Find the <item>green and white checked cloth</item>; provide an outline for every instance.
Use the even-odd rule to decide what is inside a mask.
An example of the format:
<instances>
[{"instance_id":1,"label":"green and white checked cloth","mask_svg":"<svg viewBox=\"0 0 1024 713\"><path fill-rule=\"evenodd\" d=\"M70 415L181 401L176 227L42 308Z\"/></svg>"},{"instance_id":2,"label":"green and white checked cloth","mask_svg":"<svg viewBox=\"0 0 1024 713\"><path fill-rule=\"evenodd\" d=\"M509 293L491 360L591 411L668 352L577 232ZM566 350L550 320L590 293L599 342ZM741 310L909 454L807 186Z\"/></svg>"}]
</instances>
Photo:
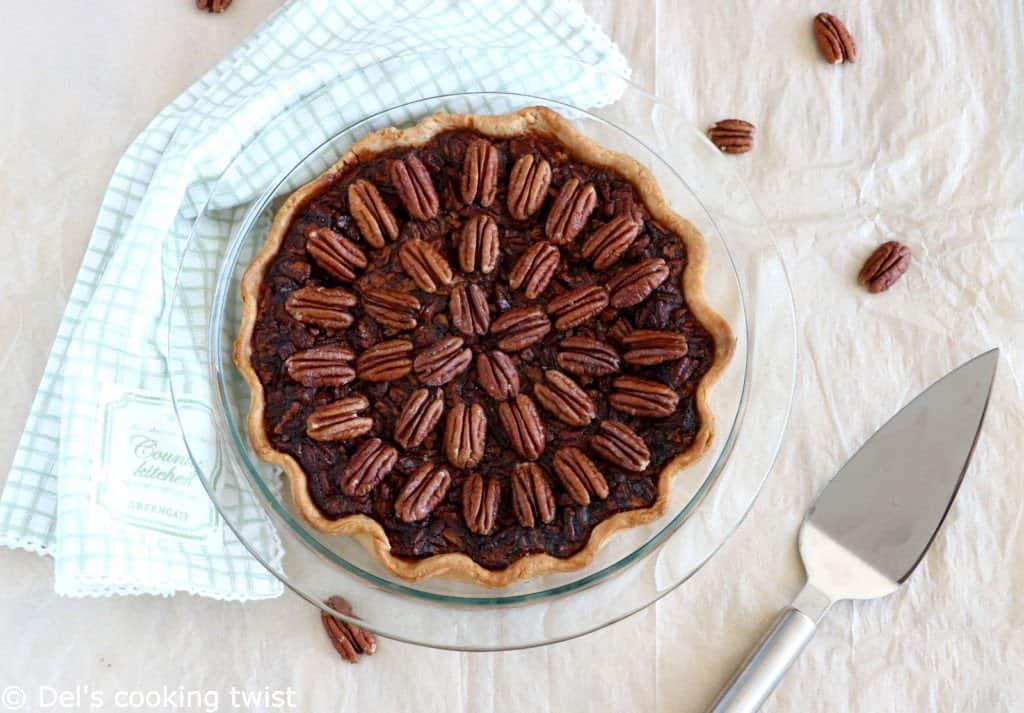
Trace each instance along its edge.
<instances>
[{"instance_id":1,"label":"green and white checked cloth","mask_svg":"<svg viewBox=\"0 0 1024 713\"><path fill-rule=\"evenodd\" d=\"M55 591L70 596L186 592L225 599L243 600L277 596L283 589L221 522L196 486L175 490L177 480L195 480L190 464L179 462L181 444L167 396L169 388L161 322L187 238L218 177L269 121L311 94L328 86L337 112L311 119L310 133L326 137L366 115L404 101L450 92L462 85L562 97L581 107L613 102L622 89L559 70L558 62L536 60L539 52L571 58L624 77L629 67L617 49L574 0L292 0L265 22L261 28L157 116L126 151L112 177L0 501L0 544L55 557ZM262 552L282 555L278 537L263 513L253 505L233 518ZM501 61L433 65L423 52L464 47L510 48ZM295 156L286 143L237 189L241 197L271 180ZM401 59L385 77L376 62L399 55ZM155 491L166 500L146 501ZM195 523L187 532L175 523ZM134 490L141 478L149 489Z\"/></svg>"}]
</instances>

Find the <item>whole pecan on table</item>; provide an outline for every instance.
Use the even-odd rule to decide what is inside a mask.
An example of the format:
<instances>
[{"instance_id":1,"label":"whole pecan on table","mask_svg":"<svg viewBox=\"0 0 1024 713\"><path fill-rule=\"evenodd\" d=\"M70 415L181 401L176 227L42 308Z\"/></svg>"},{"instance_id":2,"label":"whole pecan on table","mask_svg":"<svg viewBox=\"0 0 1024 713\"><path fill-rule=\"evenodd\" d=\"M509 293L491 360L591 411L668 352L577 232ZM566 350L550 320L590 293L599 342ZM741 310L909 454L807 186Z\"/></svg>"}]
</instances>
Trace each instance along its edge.
<instances>
[{"instance_id":1,"label":"whole pecan on table","mask_svg":"<svg viewBox=\"0 0 1024 713\"><path fill-rule=\"evenodd\" d=\"M864 264L858 276L858 282L866 287L874 294L888 289L906 273L910 264L911 254L908 247L896 241L887 241L878 247L869 257Z\"/></svg>"},{"instance_id":2,"label":"whole pecan on table","mask_svg":"<svg viewBox=\"0 0 1024 713\"><path fill-rule=\"evenodd\" d=\"M463 515L469 529L477 535L487 535L492 531L496 522L501 495L500 481L496 478L487 478L478 473L474 473L463 483Z\"/></svg>"},{"instance_id":3,"label":"whole pecan on table","mask_svg":"<svg viewBox=\"0 0 1024 713\"><path fill-rule=\"evenodd\" d=\"M591 448L606 461L623 469L635 472L641 472L649 466L651 458L650 451L644 440L629 427L617 421L605 420L600 423L600 433L594 435L590 444Z\"/></svg>"},{"instance_id":4,"label":"whole pecan on table","mask_svg":"<svg viewBox=\"0 0 1024 713\"><path fill-rule=\"evenodd\" d=\"M589 183L583 184L578 178L572 177L562 187L550 209L545 227L546 236L556 245L563 245L571 242L581 231L597 205L596 189Z\"/></svg>"},{"instance_id":5,"label":"whole pecan on table","mask_svg":"<svg viewBox=\"0 0 1024 713\"><path fill-rule=\"evenodd\" d=\"M358 415L369 407L369 401L362 396L345 397L315 409L307 419L307 433L312 439L320 441L335 441L352 440L370 431L374 424L372 417Z\"/></svg>"},{"instance_id":6,"label":"whole pecan on table","mask_svg":"<svg viewBox=\"0 0 1024 713\"><path fill-rule=\"evenodd\" d=\"M725 119L717 122L708 130L708 137L717 148L724 153L737 154L749 152L753 147L756 128L754 124L740 119Z\"/></svg>"},{"instance_id":7,"label":"whole pecan on table","mask_svg":"<svg viewBox=\"0 0 1024 713\"><path fill-rule=\"evenodd\" d=\"M361 497L369 493L385 477L389 474L397 461L398 454L395 448L382 442L379 438L369 438L358 447L344 467L339 478L342 492L348 497Z\"/></svg>"},{"instance_id":8,"label":"whole pecan on table","mask_svg":"<svg viewBox=\"0 0 1024 713\"><path fill-rule=\"evenodd\" d=\"M422 463L409 477L399 494L394 504L395 514L402 521L410 523L424 519L442 502L451 484L451 477L446 467L432 463Z\"/></svg>"},{"instance_id":9,"label":"whole pecan on table","mask_svg":"<svg viewBox=\"0 0 1024 713\"><path fill-rule=\"evenodd\" d=\"M826 13L820 13L814 18L813 28L816 41L823 57L829 64L854 63L857 57L857 49L854 40L842 21L833 15Z\"/></svg>"},{"instance_id":10,"label":"whole pecan on table","mask_svg":"<svg viewBox=\"0 0 1024 713\"><path fill-rule=\"evenodd\" d=\"M325 612L321 612L321 620L326 633L333 646L342 659L352 664L358 663L360 655L371 655L375 653L377 648L377 641L375 636L350 622L333 616ZM325 603L332 609L347 616L353 616L353 610L347 601L339 596L332 596Z\"/></svg>"},{"instance_id":11,"label":"whole pecan on table","mask_svg":"<svg viewBox=\"0 0 1024 713\"><path fill-rule=\"evenodd\" d=\"M232 3L232 0L196 0L196 5L199 10L206 11L213 13L221 13L228 9Z\"/></svg>"},{"instance_id":12,"label":"whole pecan on table","mask_svg":"<svg viewBox=\"0 0 1024 713\"><path fill-rule=\"evenodd\" d=\"M516 464L512 474L512 494L513 508L518 521L524 527L531 528L539 524L546 524L552 521L556 514L554 497L550 485L542 467L532 461Z\"/></svg>"}]
</instances>

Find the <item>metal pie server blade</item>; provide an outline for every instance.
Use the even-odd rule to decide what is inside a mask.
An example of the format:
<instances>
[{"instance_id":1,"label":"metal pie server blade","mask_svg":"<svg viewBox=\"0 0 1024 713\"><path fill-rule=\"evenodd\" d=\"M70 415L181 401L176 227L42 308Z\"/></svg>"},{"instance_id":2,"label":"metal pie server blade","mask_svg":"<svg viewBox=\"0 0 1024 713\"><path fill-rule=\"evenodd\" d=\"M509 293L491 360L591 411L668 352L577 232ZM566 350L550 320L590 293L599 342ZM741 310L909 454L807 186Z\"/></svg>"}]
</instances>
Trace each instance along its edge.
<instances>
[{"instance_id":1,"label":"metal pie server blade","mask_svg":"<svg viewBox=\"0 0 1024 713\"><path fill-rule=\"evenodd\" d=\"M882 597L894 591L908 578L927 552L955 497L972 454L988 403L998 358L997 348L970 360L932 385L896 414L864 444L823 489L806 516L800 532L800 552L809 578L806 586L740 668L710 708L711 713L743 713L757 711L813 635L820 620L836 600Z\"/></svg>"}]
</instances>

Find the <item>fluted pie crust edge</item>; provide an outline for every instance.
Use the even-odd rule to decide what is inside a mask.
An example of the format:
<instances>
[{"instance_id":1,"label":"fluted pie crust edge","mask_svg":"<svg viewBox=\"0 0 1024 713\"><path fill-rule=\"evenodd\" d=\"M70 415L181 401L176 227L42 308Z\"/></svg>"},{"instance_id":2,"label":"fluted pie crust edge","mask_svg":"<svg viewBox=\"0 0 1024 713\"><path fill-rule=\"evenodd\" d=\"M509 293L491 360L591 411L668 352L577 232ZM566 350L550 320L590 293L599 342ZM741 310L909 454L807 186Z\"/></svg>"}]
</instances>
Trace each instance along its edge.
<instances>
[{"instance_id":1,"label":"fluted pie crust edge","mask_svg":"<svg viewBox=\"0 0 1024 713\"><path fill-rule=\"evenodd\" d=\"M243 317L232 355L252 392L247 426L252 445L261 459L283 469L288 478L292 497L303 516L316 529L330 535L353 535L372 551L386 568L407 581L438 577L468 581L490 587L503 587L516 581L550 573L573 571L589 565L615 532L652 521L665 513L673 479L710 449L714 433L714 416L709 405L710 390L729 360L736 344L728 323L708 305L702 284L707 252L701 232L671 209L651 173L629 156L606 149L575 130L562 115L543 107L531 107L500 116L437 113L408 129L386 128L359 139L333 167L288 197L276 215L264 245L246 271L241 284ZM340 173L348 166L392 149L421 146L443 131L469 129L493 138L508 138L533 133L554 135L577 160L618 173L635 187L649 213L668 230L682 238L688 256L681 287L688 306L714 339L715 349L712 364L699 383L695 397L702 424L691 446L668 463L658 478L658 497L651 507L617 513L596 525L583 549L566 559L543 553L526 555L500 570L487 569L461 553L446 553L413 560L394 556L383 528L374 519L358 513L333 519L323 516L309 495L306 473L294 458L273 448L266 434L264 420L265 397L262 385L252 365L252 336L257 317L260 287L266 270L276 254L296 214L310 198L328 187L331 175Z\"/></svg>"}]
</instances>

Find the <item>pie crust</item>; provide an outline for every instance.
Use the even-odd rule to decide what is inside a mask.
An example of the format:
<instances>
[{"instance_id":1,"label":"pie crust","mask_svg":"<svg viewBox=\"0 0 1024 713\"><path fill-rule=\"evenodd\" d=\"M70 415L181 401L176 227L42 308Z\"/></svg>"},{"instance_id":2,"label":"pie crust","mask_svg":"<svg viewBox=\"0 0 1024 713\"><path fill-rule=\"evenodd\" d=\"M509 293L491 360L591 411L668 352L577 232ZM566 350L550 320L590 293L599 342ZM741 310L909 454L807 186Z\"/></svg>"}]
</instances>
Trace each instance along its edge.
<instances>
[{"instance_id":1,"label":"pie crust","mask_svg":"<svg viewBox=\"0 0 1024 713\"><path fill-rule=\"evenodd\" d=\"M703 237L693 225L672 210L651 174L633 158L604 148L576 131L562 115L543 107L532 107L500 116L436 114L407 129L387 128L370 134L355 143L333 167L288 197L277 213L263 246L245 273L241 286L244 316L234 347L234 360L252 391L247 425L252 445L262 460L279 467L286 473L294 501L306 520L318 530L333 535L353 535L369 548L387 569L408 581L442 576L496 588L543 574L576 570L591 563L605 542L616 532L654 520L665 512L673 478L706 453L712 443L714 428L709 399L711 388L731 357L735 341L727 322L708 305L702 284L707 254ZM687 255L680 285L688 308L714 339L713 361L700 381L694 397L701 424L690 447L667 462L657 479L657 498L651 507L615 513L594 527L584 547L565 559L544 553L526 554L501 569L487 569L462 552L450 552L413 559L394 555L382 525L368 515L352 514L337 518L326 517L311 498L306 473L295 458L274 448L265 428L265 391L253 363L253 335L258 313L261 284L295 216L347 168L390 150L422 146L437 135L454 130L470 130L497 140L537 133L555 138L576 161L617 174L633 186L652 219L682 240Z\"/></svg>"}]
</instances>

